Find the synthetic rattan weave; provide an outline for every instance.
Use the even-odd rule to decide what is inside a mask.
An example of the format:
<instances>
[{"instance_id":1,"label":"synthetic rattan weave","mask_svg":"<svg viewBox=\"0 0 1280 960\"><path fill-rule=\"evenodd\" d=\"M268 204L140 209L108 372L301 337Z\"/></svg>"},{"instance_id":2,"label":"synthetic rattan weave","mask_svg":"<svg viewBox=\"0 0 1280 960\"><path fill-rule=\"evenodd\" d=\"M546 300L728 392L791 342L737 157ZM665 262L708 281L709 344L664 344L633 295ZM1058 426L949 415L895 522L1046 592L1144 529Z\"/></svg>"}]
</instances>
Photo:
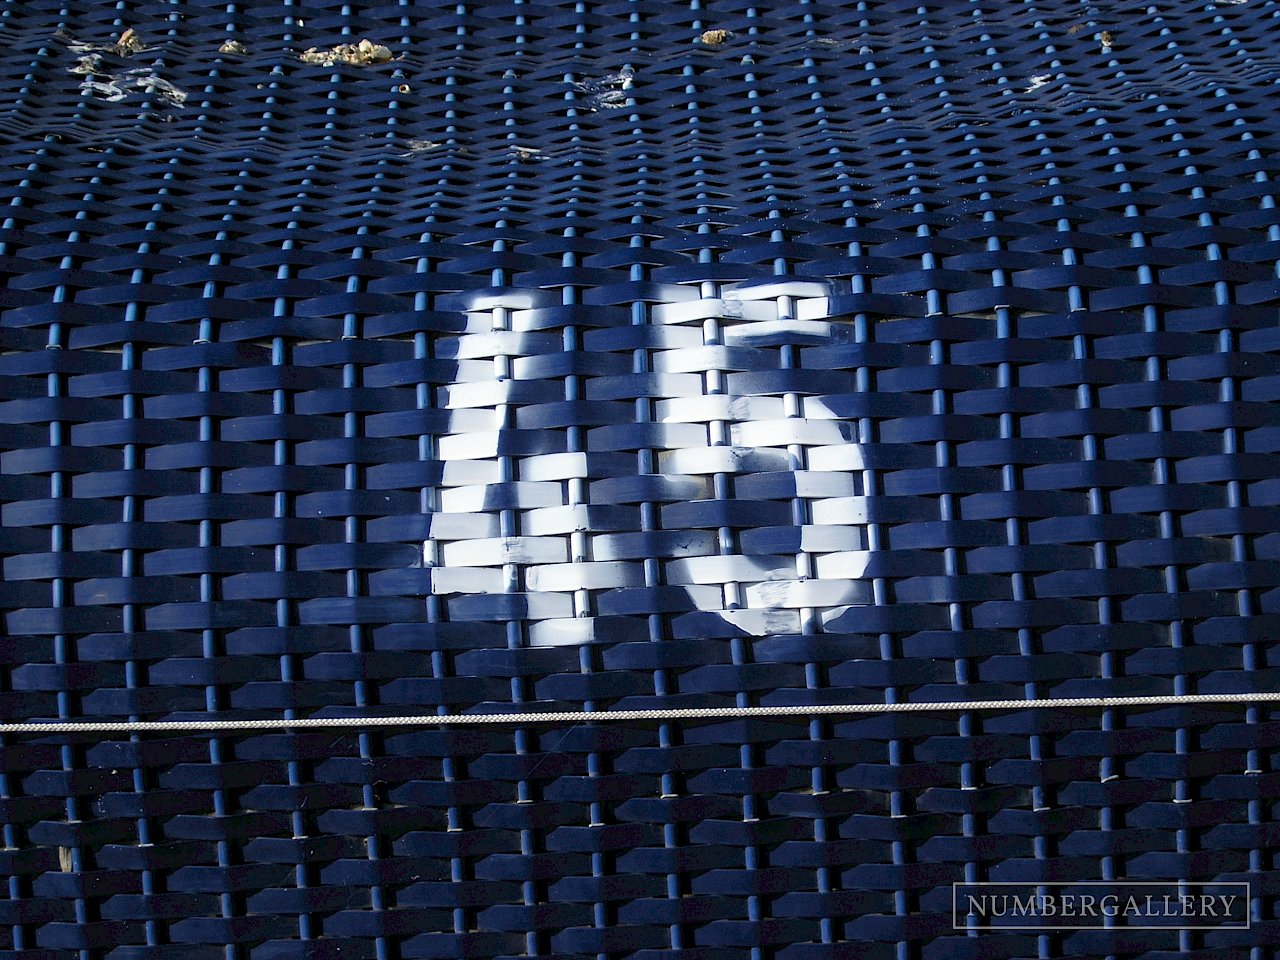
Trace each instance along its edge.
<instances>
[{"instance_id":1,"label":"synthetic rattan weave","mask_svg":"<svg viewBox=\"0 0 1280 960\"><path fill-rule=\"evenodd\" d=\"M521 957L659 960L1271 959L1279 942L1276 694L1280 665L1280 239L1277 2L678 2L0 4L0 270L0 723L340 721L341 729L6 728L0 743L0 960L388 960ZM965 932L950 925L953 881L1248 880L1250 930ZM298 55L368 38L394 59L326 66ZM488 720L381 728L364 720L436 713ZM624 712L605 724L576 719L582 710Z\"/></svg>"}]
</instances>

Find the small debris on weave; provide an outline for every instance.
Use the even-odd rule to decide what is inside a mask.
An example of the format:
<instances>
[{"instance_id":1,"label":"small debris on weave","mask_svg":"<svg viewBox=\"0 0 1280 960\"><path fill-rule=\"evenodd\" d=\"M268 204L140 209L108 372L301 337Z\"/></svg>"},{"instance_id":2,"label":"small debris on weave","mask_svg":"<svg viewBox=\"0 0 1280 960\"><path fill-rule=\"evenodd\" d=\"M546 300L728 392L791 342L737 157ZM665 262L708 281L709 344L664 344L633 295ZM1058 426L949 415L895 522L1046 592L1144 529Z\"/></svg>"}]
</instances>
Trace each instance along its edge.
<instances>
[{"instance_id":1,"label":"small debris on weave","mask_svg":"<svg viewBox=\"0 0 1280 960\"><path fill-rule=\"evenodd\" d=\"M76 64L67 70L73 74L91 76L103 72L103 61L100 54L88 54L79 58Z\"/></svg>"},{"instance_id":2,"label":"small debris on weave","mask_svg":"<svg viewBox=\"0 0 1280 960\"><path fill-rule=\"evenodd\" d=\"M157 96L172 104L180 106L186 103L189 94L169 81L159 76L149 69L137 69L118 76L96 73L82 81L80 87L80 94L109 102L116 102L126 99L131 89ZM80 72L75 68L71 68L71 72Z\"/></svg>"},{"instance_id":3,"label":"small debris on weave","mask_svg":"<svg viewBox=\"0 0 1280 960\"><path fill-rule=\"evenodd\" d=\"M122 32L119 38L112 42L103 44L86 42L77 40L65 30L58 30L54 36L64 41L72 52L79 54L109 53L124 58L147 49L137 32L131 27Z\"/></svg>"},{"instance_id":4,"label":"small debris on weave","mask_svg":"<svg viewBox=\"0 0 1280 960\"><path fill-rule=\"evenodd\" d=\"M134 86L148 94L157 95L173 104L180 105L184 104L188 97L188 93L180 89L169 81L149 71L130 71L128 75L134 77Z\"/></svg>"},{"instance_id":5,"label":"small debris on weave","mask_svg":"<svg viewBox=\"0 0 1280 960\"><path fill-rule=\"evenodd\" d=\"M219 47L219 53L226 55L245 56L248 51L244 44L237 40L228 40Z\"/></svg>"},{"instance_id":6,"label":"small debris on weave","mask_svg":"<svg viewBox=\"0 0 1280 960\"><path fill-rule=\"evenodd\" d=\"M298 56L305 63L324 66L332 66L338 63L354 65L366 65L391 61L394 57L389 48L366 39L362 39L356 43L342 43L326 51L313 47Z\"/></svg>"},{"instance_id":7,"label":"small debris on weave","mask_svg":"<svg viewBox=\"0 0 1280 960\"><path fill-rule=\"evenodd\" d=\"M187 93L157 74L153 68L147 67L121 71L119 66L111 66L103 55L110 55L124 59L148 49L135 29L127 28L111 43L102 44L80 41L64 30L59 30L54 36L67 43L69 51L80 55L74 65L67 68L67 72L84 78L79 87L81 95L108 102L123 101L133 89L158 97L174 105L183 105L188 97Z\"/></svg>"},{"instance_id":8,"label":"small debris on weave","mask_svg":"<svg viewBox=\"0 0 1280 960\"><path fill-rule=\"evenodd\" d=\"M699 39L703 45L715 47L723 44L735 35L732 31L721 29L713 29L705 31L701 34Z\"/></svg>"},{"instance_id":9,"label":"small debris on weave","mask_svg":"<svg viewBox=\"0 0 1280 960\"><path fill-rule=\"evenodd\" d=\"M440 148L442 144L438 142L426 139L411 139L406 142L407 152L402 156L408 156Z\"/></svg>"},{"instance_id":10,"label":"small debris on weave","mask_svg":"<svg viewBox=\"0 0 1280 960\"><path fill-rule=\"evenodd\" d=\"M575 83L574 86L578 91L589 95L586 104L591 110L608 109L615 109L625 106L628 95L633 86L634 72L629 66L618 73Z\"/></svg>"}]
</instances>

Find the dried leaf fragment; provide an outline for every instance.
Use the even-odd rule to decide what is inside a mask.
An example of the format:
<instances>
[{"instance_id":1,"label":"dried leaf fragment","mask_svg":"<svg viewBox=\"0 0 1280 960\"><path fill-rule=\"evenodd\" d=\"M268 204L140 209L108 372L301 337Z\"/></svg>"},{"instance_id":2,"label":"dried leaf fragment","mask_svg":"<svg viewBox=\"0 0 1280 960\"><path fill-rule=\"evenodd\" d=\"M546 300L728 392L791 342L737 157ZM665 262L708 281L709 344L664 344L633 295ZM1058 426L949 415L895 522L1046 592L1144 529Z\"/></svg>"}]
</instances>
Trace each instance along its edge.
<instances>
[{"instance_id":1,"label":"dried leaf fragment","mask_svg":"<svg viewBox=\"0 0 1280 960\"><path fill-rule=\"evenodd\" d=\"M126 98L126 92L118 86L118 79L112 78L105 82L88 79L81 82L80 89L81 96L91 96L109 102L117 102Z\"/></svg>"},{"instance_id":2,"label":"dried leaf fragment","mask_svg":"<svg viewBox=\"0 0 1280 960\"><path fill-rule=\"evenodd\" d=\"M110 53L123 58L127 58L133 54L147 49L141 38L133 28L127 28L115 42L101 44L78 41L64 29L55 33L55 37L67 43L71 52L78 54L88 54L98 52Z\"/></svg>"},{"instance_id":3,"label":"dried leaf fragment","mask_svg":"<svg viewBox=\"0 0 1280 960\"><path fill-rule=\"evenodd\" d=\"M170 82L146 70L142 75L135 76L134 85L148 94L157 95L171 103L178 105L184 104L188 97L188 93L178 88Z\"/></svg>"},{"instance_id":4,"label":"dried leaf fragment","mask_svg":"<svg viewBox=\"0 0 1280 960\"><path fill-rule=\"evenodd\" d=\"M715 47L721 45L734 36L732 31L721 29L712 29L702 33L699 38L702 44Z\"/></svg>"},{"instance_id":5,"label":"dried leaf fragment","mask_svg":"<svg viewBox=\"0 0 1280 960\"><path fill-rule=\"evenodd\" d=\"M420 153L439 148L443 145L438 142L425 139L409 139L406 144L408 151L400 156L408 157Z\"/></svg>"},{"instance_id":6,"label":"dried leaf fragment","mask_svg":"<svg viewBox=\"0 0 1280 960\"><path fill-rule=\"evenodd\" d=\"M68 72L79 75L91 76L102 72L102 57L97 54L88 54L79 58L76 64L68 69Z\"/></svg>"},{"instance_id":7,"label":"dried leaf fragment","mask_svg":"<svg viewBox=\"0 0 1280 960\"><path fill-rule=\"evenodd\" d=\"M122 32L118 40L107 48L112 52L122 57L127 57L146 48L141 39L133 28L128 28Z\"/></svg>"},{"instance_id":8,"label":"dried leaf fragment","mask_svg":"<svg viewBox=\"0 0 1280 960\"><path fill-rule=\"evenodd\" d=\"M225 55L246 56L248 51L244 44L237 40L228 40L221 45L218 52Z\"/></svg>"}]
</instances>

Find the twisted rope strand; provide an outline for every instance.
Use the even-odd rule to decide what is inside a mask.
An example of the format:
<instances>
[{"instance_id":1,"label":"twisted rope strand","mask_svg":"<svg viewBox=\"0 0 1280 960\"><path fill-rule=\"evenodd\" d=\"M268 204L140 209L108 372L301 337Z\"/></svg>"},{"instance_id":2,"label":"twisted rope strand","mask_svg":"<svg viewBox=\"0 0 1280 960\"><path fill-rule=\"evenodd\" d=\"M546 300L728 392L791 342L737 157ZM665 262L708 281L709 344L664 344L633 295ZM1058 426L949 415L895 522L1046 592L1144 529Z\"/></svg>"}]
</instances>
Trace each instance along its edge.
<instances>
[{"instance_id":1,"label":"twisted rope strand","mask_svg":"<svg viewBox=\"0 0 1280 960\"><path fill-rule=\"evenodd\" d=\"M0 734L36 734L226 732L277 730L500 725L527 725L532 723L601 722L663 720L719 720L779 717L851 716L902 713L1067 709L1098 709L1138 706L1182 706L1202 704L1254 704L1280 702L1280 691L1268 692L1089 698L1054 698L1038 700L931 701L922 702L743 707L726 707L437 715L426 714L390 716L271 719L163 721L71 721L0 723Z\"/></svg>"}]
</instances>

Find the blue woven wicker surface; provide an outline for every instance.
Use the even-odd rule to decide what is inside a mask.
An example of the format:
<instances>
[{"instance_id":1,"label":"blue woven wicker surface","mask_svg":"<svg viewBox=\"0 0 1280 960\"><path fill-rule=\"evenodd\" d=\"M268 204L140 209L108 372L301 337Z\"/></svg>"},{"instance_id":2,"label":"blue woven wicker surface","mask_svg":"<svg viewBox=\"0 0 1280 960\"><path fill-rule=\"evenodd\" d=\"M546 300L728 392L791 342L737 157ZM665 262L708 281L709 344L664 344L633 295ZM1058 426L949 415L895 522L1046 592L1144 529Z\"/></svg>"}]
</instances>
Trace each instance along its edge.
<instances>
[{"instance_id":1,"label":"blue woven wicker surface","mask_svg":"<svg viewBox=\"0 0 1280 960\"><path fill-rule=\"evenodd\" d=\"M128 737L9 737L2 743L0 957L237 960L559 957L647 960L993 960L1054 957L1261 960L1276 952L1278 727L1267 707L1238 705L705 722L521 725L515 714L548 710L1241 693L1277 689L1280 597L1280 280L1274 0L1161 4L540 2L516 4L2 4L0 269L1 720L261 718L510 711L510 728ZM952 931L953 881L1250 880L1255 898L1250 931ZM324 50L365 39L354 60L325 64Z\"/></svg>"}]
</instances>

